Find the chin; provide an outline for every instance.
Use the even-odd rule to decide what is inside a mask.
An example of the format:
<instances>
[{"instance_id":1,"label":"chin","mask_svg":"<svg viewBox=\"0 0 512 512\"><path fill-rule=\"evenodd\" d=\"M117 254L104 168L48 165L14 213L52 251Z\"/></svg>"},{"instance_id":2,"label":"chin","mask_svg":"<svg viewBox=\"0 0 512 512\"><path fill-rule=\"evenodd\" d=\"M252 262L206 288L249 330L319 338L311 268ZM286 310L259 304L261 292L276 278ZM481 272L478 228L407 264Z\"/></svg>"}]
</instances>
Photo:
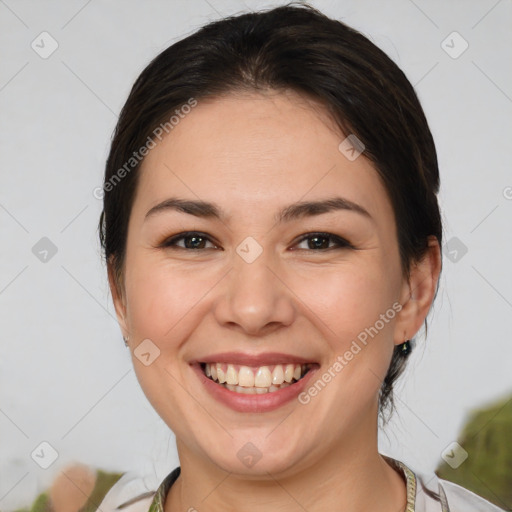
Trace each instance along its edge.
<instances>
[{"instance_id":1,"label":"chin","mask_svg":"<svg viewBox=\"0 0 512 512\"><path fill-rule=\"evenodd\" d=\"M267 443L267 447L259 448L265 443L259 442L259 443L247 441L244 443L235 443L231 444L229 449L222 453L217 452L208 454L208 458L216 465L223 470L234 475L238 475L248 478L267 480L269 474L276 476L288 476L300 470L301 462L303 462L302 454L292 447L281 444L281 451ZM233 449L235 445L241 447L237 449Z\"/></svg>"}]
</instances>

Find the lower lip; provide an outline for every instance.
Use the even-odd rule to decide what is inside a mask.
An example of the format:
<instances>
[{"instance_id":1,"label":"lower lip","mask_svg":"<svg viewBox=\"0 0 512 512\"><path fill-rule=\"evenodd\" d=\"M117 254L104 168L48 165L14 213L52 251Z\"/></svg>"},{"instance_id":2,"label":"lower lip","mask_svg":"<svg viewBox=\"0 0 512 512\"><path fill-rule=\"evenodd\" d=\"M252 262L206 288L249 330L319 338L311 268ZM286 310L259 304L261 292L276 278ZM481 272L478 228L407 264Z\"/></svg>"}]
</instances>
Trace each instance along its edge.
<instances>
[{"instance_id":1,"label":"lower lip","mask_svg":"<svg viewBox=\"0 0 512 512\"><path fill-rule=\"evenodd\" d=\"M309 370L303 378L296 382L279 390L262 394L245 394L234 392L215 382L206 376L198 362L191 365L194 370L197 374L207 390L215 399L234 410L240 412L252 412L259 413L272 411L293 400L306 388L309 382L318 369L318 367Z\"/></svg>"}]
</instances>

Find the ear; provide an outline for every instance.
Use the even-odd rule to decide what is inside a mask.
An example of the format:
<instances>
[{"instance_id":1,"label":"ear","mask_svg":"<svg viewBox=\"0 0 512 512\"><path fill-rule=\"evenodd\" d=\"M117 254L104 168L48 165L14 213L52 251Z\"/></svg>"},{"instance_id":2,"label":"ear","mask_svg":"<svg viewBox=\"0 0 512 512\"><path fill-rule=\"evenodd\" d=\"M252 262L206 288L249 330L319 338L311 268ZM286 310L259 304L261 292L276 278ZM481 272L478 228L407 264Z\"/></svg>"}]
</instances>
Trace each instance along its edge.
<instances>
[{"instance_id":1,"label":"ear","mask_svg":"<svg viewBox=\"0 0 512 512\"><path fill-rule=\"evenodd\" d=\"M395 344L398 345L414 337L423 323L429 311L435 296L436 289L441 269L441 251L438 240L435 236L431 235L428 239L428 249L421 261L413 263L411 267L409 280L404 279L400 296L400 302L402 308L397 316L397 320L395 326Z\"/></svg>"},{"instance_id":2,"label":"ear","mask_svg":"<svg viewBox=\"0 0 512 512\"><path fill-rule=\"evenodd\" d=\"M112 296L117 318L124 338L129 336L129 332L127 320L125 294L123 288L123 283L118 280L115 275L114 256L111 256L107 265L109 285Z\"/></svg>"}]
</instances>

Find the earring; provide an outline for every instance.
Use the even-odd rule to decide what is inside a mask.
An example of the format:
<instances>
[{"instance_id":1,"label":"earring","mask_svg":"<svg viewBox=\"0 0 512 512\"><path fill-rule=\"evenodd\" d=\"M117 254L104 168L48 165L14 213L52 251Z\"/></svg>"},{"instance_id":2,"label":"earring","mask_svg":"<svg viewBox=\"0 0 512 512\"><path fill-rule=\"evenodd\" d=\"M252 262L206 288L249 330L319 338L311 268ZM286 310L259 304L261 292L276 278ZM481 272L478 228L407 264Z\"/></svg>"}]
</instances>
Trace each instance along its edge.
<instances>
[{"instance_id":1,"label":"earring","mask_svg":"<svg viewBox=\"0 0 512 512\"><path fill-rule=\"evenodd\" d=\"M399 346L401 347L400 350L401 355L406 356L411 352L412 348L410 341L411 340L406 340Z\"/></svg>"},{"instance_id":2,"label":"earring","mask_svg":"<svg viewBox=\"0 0 512 512\"><path fill-rule=\"evenodd\" d=\"M128 345L129 337L124 337L123 335L123 339L126 347L128 347Z\"/></svg>"}]
</instances>

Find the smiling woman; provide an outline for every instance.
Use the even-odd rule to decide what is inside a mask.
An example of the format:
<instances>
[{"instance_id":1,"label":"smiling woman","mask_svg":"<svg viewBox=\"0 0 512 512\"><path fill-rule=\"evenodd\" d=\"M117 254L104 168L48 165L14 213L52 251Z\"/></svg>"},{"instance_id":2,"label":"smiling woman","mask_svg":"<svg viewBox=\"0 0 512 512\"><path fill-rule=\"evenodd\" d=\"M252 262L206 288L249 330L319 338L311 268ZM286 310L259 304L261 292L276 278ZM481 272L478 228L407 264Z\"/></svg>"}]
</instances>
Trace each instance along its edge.
<instances>
[{"instance_id":1,"label":"smiling woman","mask_svg":"<svg viewBox=\"0 0 512 512\"><path fill-rule=\"evenodd\" d=\"M116 484L98 510L236 511L285 510L378 510L382 512L500 510L481 498L438 477L423 478L399 461L379 453L377 443L379 412L385 423L393 409L393 384L403 370L415 336L426 319L436 294L441 267L442 226L437 199L439 176L434 142L416 93L400 69L362 34L302 3L224 19L210 24L165 50L147 66L135 83L119 117L105 171L104 206L99 227L115 309L140 385L151 404L176 436L180 464L153 493L116 503Z\"/></svg>"}]
</instances>

